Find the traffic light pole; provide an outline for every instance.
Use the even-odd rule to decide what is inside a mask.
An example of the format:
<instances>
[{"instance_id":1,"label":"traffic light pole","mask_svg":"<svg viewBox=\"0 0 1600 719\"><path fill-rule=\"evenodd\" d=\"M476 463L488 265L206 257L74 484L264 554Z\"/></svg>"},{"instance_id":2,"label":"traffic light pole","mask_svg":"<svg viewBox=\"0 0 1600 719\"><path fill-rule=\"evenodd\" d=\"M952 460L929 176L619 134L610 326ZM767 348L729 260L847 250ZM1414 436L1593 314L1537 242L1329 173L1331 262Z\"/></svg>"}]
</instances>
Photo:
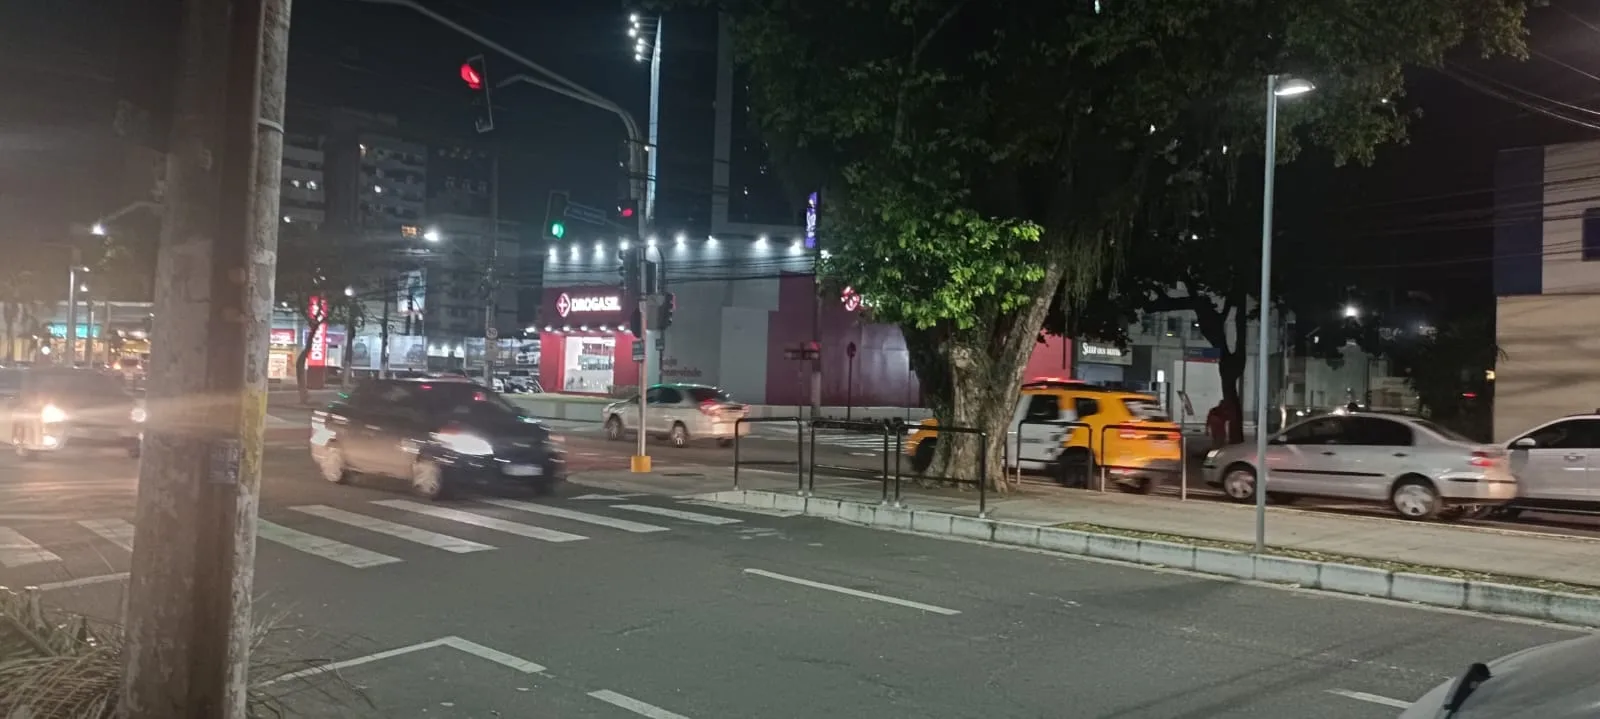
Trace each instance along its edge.
<instances>
[{"instance_id":1,"label":"traffic light pole","mask_svg":"<svg viewBox=\"0 0 1600 719\"><path fill-rule=\"evenodd\" d=\"M498 260L499 237L500 233L499 216L499 155L496 151L491 157L490 206L491 224L490 247L485 276L486 283L484 373L484 386L492 390L498 341L497 312L498 290L494 275L495 266Z\"/></svg>"},{"instance_id":2,"label":"traffic light pole","mask_svg":"<svg viewBox=\"0 0 1600 719\"><path fill-rule=\"evenodd\" d=\"M650 366L648 346L645 350L642 354L639 383L639 429L637 433L636 455L632 457L630 465L631 471L635 473L647 473L651 471L651 459L647 450L648 391ZM644 275L647 271L648 263L640 261L641 282L639 336L635 340L642 343L648 341L649 313L650 297L643 292L644 284Z\"/></svg>"}]
</instances>

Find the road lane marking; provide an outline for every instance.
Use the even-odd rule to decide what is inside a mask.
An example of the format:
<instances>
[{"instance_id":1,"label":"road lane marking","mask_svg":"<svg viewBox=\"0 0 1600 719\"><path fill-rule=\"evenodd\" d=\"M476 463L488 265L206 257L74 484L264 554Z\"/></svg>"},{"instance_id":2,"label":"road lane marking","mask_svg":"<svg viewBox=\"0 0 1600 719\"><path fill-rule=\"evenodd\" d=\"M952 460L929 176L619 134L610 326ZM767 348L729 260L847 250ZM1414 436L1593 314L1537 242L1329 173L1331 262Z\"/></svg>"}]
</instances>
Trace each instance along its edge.
<instances>
[{"instance_id":1,"label":"road lane marking","mask_svg":"<svg viewBox=\"0 0 1600 719\"><path fill-rule=\"evenodd\" d=\"M0 566L11 568L49 562L60 561L60 557L48 551L16 531L7 527L0 527Z\"/></svg>"},{"instance_id":2,"label":"road lane marking","mask_svg":"<svg viewBox=\"0 0 1600 719\"><path fill-rule=\"evenodd\" d=\"M266 682L262 686L307 678L434 648L447 647L529 674L541 673L547 670L542 666L459 637L451 636L321 665L312 668L284 674Z\"/></svg>"},{"instance_id":3,"label":"road lane marking","mask_svg":"<svg viewBox=\"0 0 1600 719\"><path fill-rule=\"evenodd\" d=\"M648 496L646 493L621 493L619 494L587 494L571 498L574 500L608 501Z\"/></svg>"},{"instance_id":4,"label":"road lane marking","mask_svg":"<svg viewBox=\"0 0 1600 719\"><path fill-rule=\"evenodd\" d=\"M550 542L569 542L582 540L586 537L530 525L503 520L458 510L421 504L407 500L380 500L373 504L494 530L533 539Z\"/></svg>"},{"instance_id":5,"label":"road lane marking","mask_svg":"<svg viewBox=\"0 0 1600 719\"><path fill-rule=\"evenodd\" d=\"M612 509L619 509L649 514L704 524L715 525L723 525L741 523L743 520L645 505L618 504L620 505L612 505Z\"/></svg>"},{"instance_id":6,"label":"road lane marking","mask_svg":"<svg viewBox=\"0 0 1600 719\"><path fill-rule=\"evenodd\" d=\"M355 568L364 568L401 562L401 559L368 550L334 540L321 537L258 519L257 526L257 537L303 552Z\"/></svg>"},{"instance_id":7,"label":"road lane marking","mask_svg":"<svg viewBox=\"0 0 1600 719\"><path fill-rule=\"evenodd\" d=\"M405 525L324 505L309 505L289 508L295 511L354 527L398 538L453 553L468 553L496 549L493 546Z\"/></svg>"},{"instance_id":8,"label":"road lane marking","mask_svg":"<svg viewBox=\"0 0 1600 719\"><path fill-rule=\"evenodd\" d=\"M1411 706L1411 702L1395 699L1388 697L1362 692L1339 689L1327 689L1327 693L1351 699L1398 709L1405 709Z\"/></svg>"},{"instance_id":9,"label":"road lane marking","mask_svg":"<svg viewBox=\"0 0 1600 719\"><path fill-rule=\"evenodd\" d=\"M132 552L135 530L134 525L122 519L93 519L77 521L79 525L100 537L127 551Z\"/></svg>"},{"instance_id":10,"label":"road lane marking","mask_svg":"<svg viewBox=\"0 0 1600 719\"><path fill-rule=\"evenodd\" d=\"M646 533L670 531L670 528L592 514L516 500L486 498L478 500L484 503L509 509L585 523L636 533Z\"/></svg>"},{"instance_id":11,"label":"road lane marking","mask_svg":"<svg viewBox=\"0 0 1600 719\"><path fill-rule=\"evenodd\" d=\"M799 585L892 604L948 616L959 615L960 611L850 588L813 581L753 568L747 568L742 571L745 573Z\"/></svg>"},{"instance_id":12,"label":"road lane marking","mask_svg":"<svg viewBox=\"0 0 1600 719\"><path fill-rule=\"evenodd\" d=\"M112 574L78 578L36 585L34 588L40 591L49 591L97 584L127 580L129 576L129 572L121 572Z\"/></svg>"},{"instance_id":13,"label":"road lane marking","mask_svg":"<svg viewBox=\"0 0 1600 719\"><path fill-rule=\"evenodd\" d=\"M588 692L588 696L626 710L649 719L689 719L684 716L610 690L598 690L600 691Z\"/></svg>"},{"instance_id":14,"label":"road lane marking","mask_svg":"<svg viewBox=\"0 0 1600 719\"><path fill-rule=\"evenodd\" d=\"M764 508L733 505L712 501L691 499L678 501L683 504L707 507L742 513L746 513L770 517L787 518L803 515L801 512L797 512Z\"/></svg>"}]
</instances>

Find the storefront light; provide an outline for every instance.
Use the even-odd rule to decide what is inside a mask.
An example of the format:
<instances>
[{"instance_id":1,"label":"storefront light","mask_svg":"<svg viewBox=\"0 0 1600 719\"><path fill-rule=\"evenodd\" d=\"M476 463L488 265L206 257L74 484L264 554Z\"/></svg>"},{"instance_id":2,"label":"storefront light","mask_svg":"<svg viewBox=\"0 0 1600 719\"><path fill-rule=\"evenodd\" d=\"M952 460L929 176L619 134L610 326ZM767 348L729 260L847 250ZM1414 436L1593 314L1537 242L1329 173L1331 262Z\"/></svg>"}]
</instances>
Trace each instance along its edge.
<instances>
[{"instance_id":1,"label":"storefront light","mask_svg":"<svg viewBox=\"0 0 1600 719\"><path fill-rule=\"evenodd\" d=\"M580 325L580 331L584 332L588 332L590 328L586 325L582 325L581 327Z\"/></svg>"},{"instance_id":2,"label":"storefront light","mask_svg":"<svg viewBox=\"0 0 1600 719\"><path fill-rule=\"evenodd\" d=\"M765 247L768 242L768 236L763 234L758 237L756 243L758 247Z\"/></svg>"},{"instance_id":3,"label":"storefront light","mask_svg":"<svg viewBox=\"0 0 1600 719\"><path fill-rule=\"evenodd\" d=\"M604 253L604 242L595 242L595 254L599 255Z\"/></svg>"},{"instance_id":4,"label":"storefront light","mask_svg":"<svg viewBox=\"0 0 1600 719\"><path fill-rule=\"evenodd\" d=\"M717 240L714 236L707 236L707 244L712 245L716 244Z\"/></svg>"},{"instance_id":5,"label":"storefront light","mask_svg":"<svg viewBox=\"0 0 1600 719\"><path fill-rule=\"evenodd\" d=\"M545 332L553 332L555 328L551 325L547 325L543 328Z\"/></svg>"},{"instance_id":6,"label":"storefront light","mask_svg":"<svg viewBox=\"0 0 1600 719\"><path fill-rule=\"evenodd\" d=\"M621 240L619 243L619 249L625 251L629 250L631 245L627 240Z\"/></svg>"},{"instance_id":7,"label":"storefront light","mask_svg":"<svg viewBox=\"0 0 1600 719\"><path fill-rule=\"evenodd\" d=\"M647 245L650 247L655 247L657 244L657 238L654 236L650 236L647 241Z\"/></svg>"},{"instance_id":8,"label":"storefront light","mask_svg":"<svg viewBox=\"0 0 1600 719\"><path fill-rule=\"evenodd\" d=\"M553 260L557 259L558 255L557 248L551 247L548 254L550 259Z\"/></svg>"},{"instance_id":9,"label":"storefront light","mask_svg":"<svg viewBox=\"0 0 1600 719\"><path fill-rule=\"evenodd\" d=\"M575 243L570 246L570 254L573 259L577 259L580 255L580 250L579 245Z\"/></svg>"},{"instance_id":10,"label":"storefront light","mask_svg":"<svg viewBox=\"0 0 1600 719\"><path fill-rule=\"evenodd\" d=\"M603 333L611 331L609 325L601 325L598 330Z\"/></svg>"},{"instance_id":11,"label":"storefront light","mask_svg":"<svg viewBox=\"0 0 1600 719\"><path fill-rule=\"evenodd\" d=\"M675 239L675 243L680 246L685 244L687 238L685 233L680 232L676 235Z\"/></svg>"}]
</instances>

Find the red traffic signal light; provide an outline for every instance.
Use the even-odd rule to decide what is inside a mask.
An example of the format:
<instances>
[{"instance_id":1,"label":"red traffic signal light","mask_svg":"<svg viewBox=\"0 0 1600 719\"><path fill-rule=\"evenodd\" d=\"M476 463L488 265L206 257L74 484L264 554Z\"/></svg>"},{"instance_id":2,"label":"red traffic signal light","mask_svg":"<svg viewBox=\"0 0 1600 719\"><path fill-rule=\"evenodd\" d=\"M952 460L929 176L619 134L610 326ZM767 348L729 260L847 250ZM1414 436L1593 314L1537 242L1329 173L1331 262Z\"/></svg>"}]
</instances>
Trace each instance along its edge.
<instances>
[{"instance_id":1,"label":"red traffic signal light","mask_svg":"<svg viewBox=\"0 0 1600 719\"><path fill-rule=\"evenodd\" d=\"M484 85L482 76L470 61L461 65L459 73L461 78L471 90L482 90Z\"/></svg>"},{"instance_id":2,"label":"red traffic signal light","mask_svg":"<svg viewBox=\"0 0 1600 719\"><path fill-rule=\"evenodd\" d=\"M625 204L619 205L618 212L619 219L630 219L634 217L635 213L635 208L630 202Z\"/></svg>"}]
</instances>

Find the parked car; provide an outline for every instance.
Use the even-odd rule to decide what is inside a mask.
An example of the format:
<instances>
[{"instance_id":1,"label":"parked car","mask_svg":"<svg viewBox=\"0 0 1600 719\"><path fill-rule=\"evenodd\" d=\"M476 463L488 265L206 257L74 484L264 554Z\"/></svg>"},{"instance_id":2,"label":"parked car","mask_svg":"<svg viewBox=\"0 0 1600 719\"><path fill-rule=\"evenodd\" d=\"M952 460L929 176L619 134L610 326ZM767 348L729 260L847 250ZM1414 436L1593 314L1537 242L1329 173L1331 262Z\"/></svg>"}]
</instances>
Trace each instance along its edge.
<instances>
[{"instance_id":1,"label":"parked car","mask_svg":"<svg viewBox=\"0 0 1600 719\"><path fill-rule=\"evenodd\" d=\"M437 500L469 485L497 485L529 488L539 494L549 494L567 478L565 455L544 425L528 417L496 393L472 382L441 377L422 379L372 380L361 383L352 392L312 415L311 453L326 480L341 484L359 472L407 480L415 494Z\"/></svg>"},{"instance_id":2,"label":"parked car","mask_svg":"<svg viewBox=\"0 0 1600 719\"><path fill-rule=\"evenodd\" d=\"M1006 466L1048 472L1066 486L1085 487L1103 468L1109 481L1124 490L1148 493L1182 470L1181 428L1168 417L1154 396L1065 380L1039 380L1024 384L1009 427L1006 445ZM938 421L930 419L910 427L904 446L914 470L922 473L933 463L938 439Z\"/></svg>"},{"instance_id":3,"label":"parked car","mask_svg":"<svg viewBox=\"0 0 1600 719\"><path fill-rule=\"evenodd\" d=\"M742 435L749 434L749 426L736 422L747 415L747 407L735 401L725 392L715 387L693 384L657 384L646 389L648 435L668 438L675 447L684 447L694 440L714 440L722 447L732 443L736 430ZM613 440L619 440L639 430L639 412L638 397L606 405L603 411L606 435Z\"/></svg>"},{"instance_id":4,"label":"parked car","mask_svg":"<svg viewBox=\"0 0 1600 719\"><path fill-rule=\"evenodd\" d=\"M1600 410L1595 413L1569 416L1542 424L1515 437L1504 445L1509 453L1511 471L1518 479L1518 493L1514 500L1496 511L1497 516L1513 518L1524 510L1587 513L1600 512L1600 456Z\"/></svg>"},{"instance_id":5,"label":"parked car","mask_svg":"<svg viewBox=\"0 0 1600 719\"><path fill-rule=\"evenodd\" d=\"M1419 416L1339 412L1299 422L1271 439L1266 452L1269 470L1268 499L1286 502L1298 497L1322 497L1387 503L1404 518L1420 520L1481 514L1516 498L1517 484L1503 447L1479 444ZM1203 464L1204 480L1238 502L1254 502L1257 472L1255 444L1247 443L1210 451Z\"/></svg>"},{"instance_id":6,"label":"parked car","mask_svg":"<svg viewBox=\"0 0 1600 719\"><path fill-rule=\"evenodd\" d=\"M1600 659L1600 635L1587 635L1580 637L1525 649L1485 663L1475 663L1466 667L1460 676L1440 684L1415 702L1399 716L1403 719L1593 719L1600 702L1600 681L1596 680L1594 667Z\"/></svg>"},{"instance_id":7,"label":"parked car","mask_svg":"<svg viewBox=\"0 0 1600 719\"><path fill-rule=\"evenodd\" d=\"M136 459L140 454L145 411L142 399L131 392L121 375L97 370L48 367L0 369L0 436L8 440L19 457L31 460L45 454L58 455L96 447L116 447Z\"/></svg>"}]
</instances>

